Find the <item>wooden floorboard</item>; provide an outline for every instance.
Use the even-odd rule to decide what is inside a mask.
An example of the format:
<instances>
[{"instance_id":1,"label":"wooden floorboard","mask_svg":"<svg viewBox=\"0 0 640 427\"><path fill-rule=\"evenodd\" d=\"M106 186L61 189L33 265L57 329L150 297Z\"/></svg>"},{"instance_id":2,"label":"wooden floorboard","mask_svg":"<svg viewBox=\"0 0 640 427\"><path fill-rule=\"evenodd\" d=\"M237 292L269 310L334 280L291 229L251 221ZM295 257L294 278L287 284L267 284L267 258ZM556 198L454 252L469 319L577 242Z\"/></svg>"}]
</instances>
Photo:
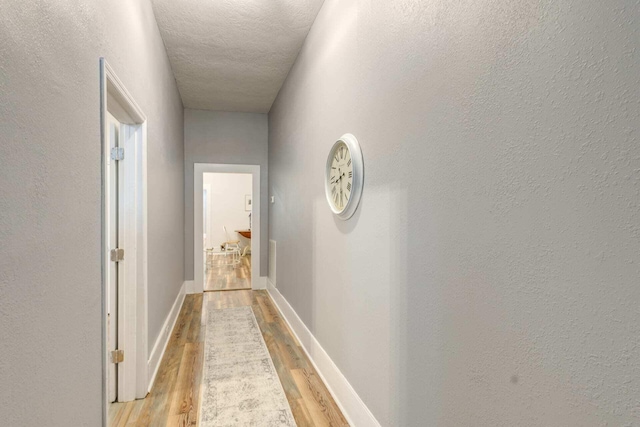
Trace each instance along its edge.
<instances>
[{"instance_id":1,"label":"wooden floorboard","mask_svg":"<svg viewBox=\"0 0 640 427\"><path fill-rule=\"evenodd\" d=\"M209 256L205 273L206 280L204 287L205 292L206 291L251 290L251 254L240 257L238 264L229 264L231 257L228 257L223 254L207 255Z\"/></svg>"},{"instance_id":2,"label":"wooden floorboard","mask_svg":"<svg viewBox=\"0 0 640 427\"><path fill-rule=\"evenodd\" d=\"M199 391L201 380L201 368L203 361L203 343L199 342L197 343L186 343L174 391L167 425L182 426L196 426L199 397Z\"/></svg>"},{"instance_id":3,"label":"wooden floorboard","mask_svg":"<svg viewBox=\"0 0 640 427\"><path fill-rule=\"evenodd\" d=\"M153 388L146 398L132 402L111 404L109 411L109 427L152 426L198 426L203 361L206 309L219 309L251 305L279 376L296 422L300 427L331 426L348 426L347 422L293 334L288 327L266 291L239 290L226 292L208 292L204 294L187 295L161 363Z\"/></svg>"}]
</instances>

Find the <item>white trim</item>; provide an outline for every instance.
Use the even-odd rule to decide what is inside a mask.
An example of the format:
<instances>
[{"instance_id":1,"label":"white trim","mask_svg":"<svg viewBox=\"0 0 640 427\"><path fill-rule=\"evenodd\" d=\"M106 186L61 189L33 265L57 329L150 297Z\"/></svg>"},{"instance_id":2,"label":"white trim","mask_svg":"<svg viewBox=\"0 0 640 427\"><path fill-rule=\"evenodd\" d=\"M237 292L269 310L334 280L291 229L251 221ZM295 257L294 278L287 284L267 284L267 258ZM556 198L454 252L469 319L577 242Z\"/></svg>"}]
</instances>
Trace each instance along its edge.
<instances>
[{"instance_id":1,"label":"white trim","mask_svg":"<svg viewBox=\"0 0 640 427\"><path fill-rule=\"evenodd\" d=\"M208 202L209 206L207 206L207 223L208 221L207 228L209 229L209 233L207 236L207 240L206 247L210 248L214 246L213 244L209 244L208 240L209 241L211 237L212 226L211 211L211 195L212 197L211 188L211 184L203 185L203 194L205 189L207 192ZM205 231L204 228L204 218L203 221L203 235ZM203 212L205 212L205 208L203 205Z\"/></svg>"},{"instance_id":2,"label":"white trim","mask_svg":"<svg viewBox=\"0 0 640 427\"><path fill-rule=\"evenodd\" d=\"M108 389L109 388L108 375L109 375L108 358L109 345L108 340L108 323L107 319L108 311L108 294L109 292L107 254L106 246L108 241L107 224L108 217L107 192L107 162L106 147L110 146L107 140L108 135L107 130L107 87L106 64L105 58L100 58L99 64L100 80L100 132L101 154L101 283L101 308L102 374L102 427L108 427L109 394Z\"/></svg>"},{"instance_id":3,"label":"white trim","mask_svg":"<svg viewBox=\"0 0 640 427\"><path fill-rule=\"evenodd\" d=\"M147 392L151 390L160 365L160 363L165 352L173 329L175 325L182 307L186 294L185 289L187 285L187 282L183 282L179 292L158 336L150 355L147 365L147 372L149 380L147 387Z\"/></svg>"},{"instance_id":4,"label":"white trim","mask_svg":"<svg viewBox=\"0 0 640 427\"><path fill-rule=\"evenodd\" d=\"M204 282L203 229L203 173L246 173L252 175L252 200L258 200L258 203L253 203L252 216L252 266L251 270L252 284L252 289L266 289L266 283L260 275L261 233L260 226L261 213L260 176L260 165L254 165L194 163L194 284L193 293L204 292Z\"/></svg>"},{"instance_id":5,"label":"white trim","mask_svg":"<svg viewBox=\"0 0 640 427\"><path fill-rule=\"evenodd\" d=\"M283 318L294 334L313 365L350 425L356 427L381 427L379 423L320 344L299 317L291 306L269 280L267 280L267 289Z\"/></svg>"},{"instance_id":6,"label":"white trim","mask_svg":"<svg viewBox=\"0 0 640 427\"><path fill-rule=\"evenodd\" d=\"M118 304L119 331L118 348L125 351L126 358L118 367L118 401L128 401L146 395L147 375L146 365L148 344L147 315L147 134L146 116L104 58L100 58L100 95L102 194L102 240L101 244L102 284L101 291L102 305L103 408L102 415L103 425L108 426L108 355L106 307L107 301L106 293L108 284L106 280L107 262L107 239L105 178L106 174L106 116L108 111L113 110L119 114L117 118L122 124L121 133L126 154L123 164L125 181L124 194L124 207L122 219L125 225L121 236L125 245L125 260L122 265L124 283L119 283L120 292Z\"/></svg>"},{"instance_id":7,"label":"white trim","mask_svg":"<svg viewBox=\"0 0 640 427\"><path fill-rule=\"evenodd\" d=\"M126 110L126 111L135 123L143 123L147 120L145 115L126 88L117 76L112 67L107 62L105 58L100 58L101 68L104 68L105 76L110 84L112 84L114 90L110 92L115 98Z\"/></svg>"},{"instance_id":8,"label":"white trim","mask_svg":"<svg viewBox=\"0 0 640 427\"><path fill-rule=\"evenodd\" d=\"M140 267L137 271L136 320L136 331L138 339L136 341L137 354L136 363L136 378L135 395L137 399L146 398L148 378L146 366L148 353L148 236L147 171L147 122L143 121L138 132L139 139L136 145L137 168L136 173L136 183L143 183L136 193L137 213L136 221L137 235L137 262Z\"/></svg>"},{"instance_id":9,"label":"white trim","mask_svg":"<svg viewBox=\"0 0 640 427\"><path fill-rule=\"evenodd\" d=\"M125 248L125 260L118 264L118 324L117 328L118 342L118 349L125 351L126 356L124 361L118 364L117 371L118 378L117 387L118 391L117 400L123 402L134 400L136 396L136 380L137 344L136 329L138 325L137 318L137 272L138 266L137 237L137 212L139 208L136 202L137 183L136 156L132 155L136 150L136 141L139 127L125 124L121 124L120 138L119 145L124 148L125 152L131 154L120 161L119 172L120 179L118 184L122 203L119 207L119 237L118 248Z\"/></svg>"}]
</instances>

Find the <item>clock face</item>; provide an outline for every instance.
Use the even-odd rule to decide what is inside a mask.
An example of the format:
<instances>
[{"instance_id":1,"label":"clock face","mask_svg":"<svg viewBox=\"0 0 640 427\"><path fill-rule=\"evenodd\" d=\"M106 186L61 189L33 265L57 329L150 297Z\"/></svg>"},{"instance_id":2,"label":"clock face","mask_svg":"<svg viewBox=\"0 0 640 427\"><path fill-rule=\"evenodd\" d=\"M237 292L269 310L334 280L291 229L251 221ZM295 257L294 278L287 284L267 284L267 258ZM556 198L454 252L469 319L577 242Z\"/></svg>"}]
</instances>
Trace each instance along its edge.
<instances>
[{"instance_id":1,"label":"clock face","mask_svg":"<svg viewBox=\"0 0 640 427\"><path fill-rule=\"evenodd\" d=\"M350 151L344 142L341 141L334 146L334 150L331 153L332 157L331 162L331 168L329 180L329 186L331 190L331 201L335 211L343 211L347 205L351 197L351 193L353 185L353 165Z\"/></svg>"},{"instance_id":2,"label":"clock face","mask_svg":"<svg viewBox=\"0 0 640 427\"><path fill-rule=\"evenodd\" d=\"M326 164L325 175L325 190L327 201L332 211L338 218L345 220L351 217L357 209L362 192L364 177L364 164L361 150L357 140L352 134L345 134L335 143L329 152Z\"/></svg>"}]
</instances>

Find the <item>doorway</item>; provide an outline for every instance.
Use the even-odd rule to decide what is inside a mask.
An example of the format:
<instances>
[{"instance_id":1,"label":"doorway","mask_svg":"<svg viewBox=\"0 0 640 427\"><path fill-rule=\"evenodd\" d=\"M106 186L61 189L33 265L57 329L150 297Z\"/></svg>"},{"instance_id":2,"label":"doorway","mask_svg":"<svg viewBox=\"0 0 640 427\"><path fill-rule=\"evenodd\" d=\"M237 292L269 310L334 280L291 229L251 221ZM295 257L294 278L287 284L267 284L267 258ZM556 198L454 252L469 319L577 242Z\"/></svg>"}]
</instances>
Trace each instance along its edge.
<instances>
[{"instance_id":1,"label":"doorway","mask_svg":"<svg viewBox=\"0 0 640 427\"><path fill-rule=\"evenodd\" d=\"M260 276L260 165L207 164L195 163L194 168L194 277L192 292L202 292L206 290L257 289L263 289L266 282ZM225 209L223 205L233 205L233 209Z\"/></svg>"},{"instance_id":2,"label":"doorway","mask_svg":"<svg viewBox=\"0 0 640 427\"><path fill-rule=\"evenodd\" d=\"M147 352L147 219L146 196L147 181L146 164L146 118L106 61L101 57L100 64L101 135L102 159L102 315L103 365L102 369L103 389L103 424L108 426L108 410L111 402L125 402L144 397L148 392Z\"/></svg>"},{"instance_id":3,"label":"doorway","mask_svg":"<svg viewBox=\"0 0 640 427\"><path fill-rule=\"evenodd\" d=\"M251 289L252 188L252 175L244 173L203 173L203 209L204 281L204 291L218 291Z\"/></svg>"}]
</instances>

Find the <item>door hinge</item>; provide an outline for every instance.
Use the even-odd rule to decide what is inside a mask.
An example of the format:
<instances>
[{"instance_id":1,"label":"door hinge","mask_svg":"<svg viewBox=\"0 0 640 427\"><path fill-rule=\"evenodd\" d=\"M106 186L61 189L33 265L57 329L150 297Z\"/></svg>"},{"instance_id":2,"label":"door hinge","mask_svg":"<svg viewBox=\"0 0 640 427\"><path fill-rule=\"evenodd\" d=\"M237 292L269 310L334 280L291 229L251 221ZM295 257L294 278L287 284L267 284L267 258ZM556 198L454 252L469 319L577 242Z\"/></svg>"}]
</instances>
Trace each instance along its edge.
<instances>
[{"instance_id":1,"label":"door hinge","mask_svg":"<svg viewBox=\"0 0 640 427\"><path fill-rule=\"evenodd\" d=\"M116 160L114 161L119 161L124 159L124 148L122 147L113 147L111 150L111 159Z\"/></svg>"},{"instance_id":2,"label":"door hinge","mask_svg":"<svg viewBox=\"0 0 640 427\"><path fill-rule=\"evenodd\" d=\"M114 350L110 352L110 362L115 364L120 363L124 361L124 351L122 350Z\"/></svg>"},{"instance_id":3,"label":"door hinge","mask_svg":"<svg viewBox=\"0 0 640 427\"><path fill-rule=\"evenodd\" d=\"M116 262L118 262L124 260L124 249L116 248L117 249L112 249L110 252L110 257L111 261Z\"/></svg>"}]
</instances>

